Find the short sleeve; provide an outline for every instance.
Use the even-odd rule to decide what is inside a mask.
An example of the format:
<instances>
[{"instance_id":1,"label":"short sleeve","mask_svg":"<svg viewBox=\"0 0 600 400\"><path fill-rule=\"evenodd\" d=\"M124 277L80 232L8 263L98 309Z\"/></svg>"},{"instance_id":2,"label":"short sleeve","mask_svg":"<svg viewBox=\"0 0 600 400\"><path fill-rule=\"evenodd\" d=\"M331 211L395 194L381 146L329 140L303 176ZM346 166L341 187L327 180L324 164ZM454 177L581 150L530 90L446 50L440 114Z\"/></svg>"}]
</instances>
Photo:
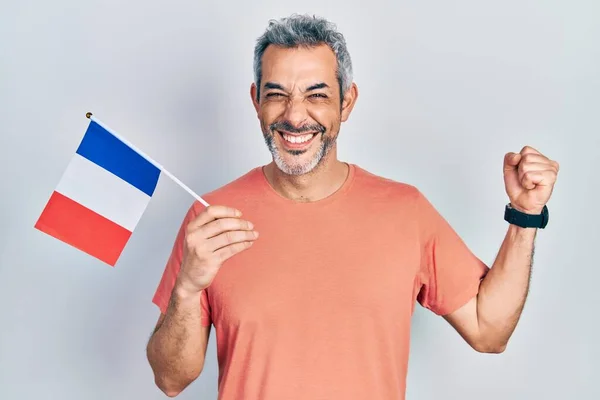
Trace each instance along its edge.
<instances>
[{"instance_id":1,"label":"short sleeve","mask_svg":"<svg viewBox=\"0 0 600 400\"><path fill-rule=\"evenodd\" d=\"M176 236L172 250L167 262L160 281L153 297L152 302L157 305L162 313L165 314L168 307L172 291L178 275L182 261L183 255L183 245L185 237L185 231L188 224L200 213L204 206L196 201L189 209L185 216ZM202 326L209 326L211 322L210 307L206 290L202 290L200 298L201 306L201 322Z\"/></svg>"},{"instance_id":2,"label":"short sleeve","mask_svg":"<svg viewBox=\"0 0 600 400\"><path fill-rule=\"evenodd\" d=\"M473 254L459 236L421 192L417 196L417 211L419 235L421 254L421 287L417 297L418 302L424 307L439 315L446 315L458 309L479 293L479 284L489 270L488 266Z\"/></svg>"}]
</instances>

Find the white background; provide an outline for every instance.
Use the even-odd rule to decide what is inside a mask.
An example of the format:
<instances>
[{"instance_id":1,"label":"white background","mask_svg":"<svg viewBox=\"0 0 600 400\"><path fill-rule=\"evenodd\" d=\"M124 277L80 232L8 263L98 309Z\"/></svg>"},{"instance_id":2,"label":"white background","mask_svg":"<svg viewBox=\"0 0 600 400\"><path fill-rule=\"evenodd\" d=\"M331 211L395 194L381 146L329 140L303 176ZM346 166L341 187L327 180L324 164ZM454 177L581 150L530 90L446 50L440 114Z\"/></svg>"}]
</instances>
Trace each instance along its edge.
<instances>
[{"instance_id":1,"label":"white background","mask_svg":"<svg viewBox=\"0 0 600 400\"><path fill-rule=\"evenodd\" d=\"M418 307L414 319L407 399L598 399L599 348L598 299L598 199L600 56L599 3L594 1L412 2L287 1L215 2L210 1L3 1L0 10L0 220L0 399L160 399L166 397L155 387L144 349L159 313L151 301L177 230L192 198L163 175L156 193L115 269L32 228L78 145L87 125L87 110L159 161L198 193L209 191L270 160L249 96L253 46L269 20L295 12L319 14L335 21L347 39L361 96L349 121L343 126L339 142L339 156L372 172L419 186L475 252L487 263L492 263L508 226L502 218L506 198L501 174L503 154L530 144L562 164L557 186L549 204L551 223L538 237L531 291L522 319L504 355L482 355L471 350L443 320ZM203 375L179 397L183 399L215 399L217 372L213 335Z\"/></svg>"}]
</instances>

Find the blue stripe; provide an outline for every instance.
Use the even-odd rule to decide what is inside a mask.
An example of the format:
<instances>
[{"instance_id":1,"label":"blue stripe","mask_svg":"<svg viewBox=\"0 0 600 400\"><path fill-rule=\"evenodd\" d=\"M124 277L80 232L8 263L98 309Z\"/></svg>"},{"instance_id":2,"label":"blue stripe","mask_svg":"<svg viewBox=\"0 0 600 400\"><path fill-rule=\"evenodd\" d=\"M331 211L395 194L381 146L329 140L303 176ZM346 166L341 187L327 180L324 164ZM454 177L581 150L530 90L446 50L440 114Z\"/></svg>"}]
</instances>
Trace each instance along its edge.
<instances>
[{"instance_id":1,"label":"blue stripe","mask_svg":"<svg viewBox=\"0 0 600 400\"><path fill-rule=\"evenodd\" d=\"M83 138L77 150L78 154L117 176L148 195L152 196L157 185L160 174L160 170L131 148L94 121L91 121Z\"/></svg>"}]
</instances>

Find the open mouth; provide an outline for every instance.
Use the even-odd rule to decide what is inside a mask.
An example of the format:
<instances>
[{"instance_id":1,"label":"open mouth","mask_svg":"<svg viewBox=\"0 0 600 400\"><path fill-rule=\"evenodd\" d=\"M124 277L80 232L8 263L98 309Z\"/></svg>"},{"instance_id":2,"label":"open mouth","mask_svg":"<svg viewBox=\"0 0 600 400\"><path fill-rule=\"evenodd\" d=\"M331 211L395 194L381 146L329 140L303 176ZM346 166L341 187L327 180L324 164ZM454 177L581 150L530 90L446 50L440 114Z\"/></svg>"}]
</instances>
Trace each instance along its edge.
<instances>
[{"instance_id":1,"label":"open mouth","mask_svg":"<svg viewBox=\"0 0 600 400\"><path fill-rule=\"evenodd\" d=\"M285 144L291 147L304 147L308 145L317 134L317 132L310 133L304 134L294 134L294 135L279 131L277 131L281 138L282 137Z\"/></svg>"}]
</instances>

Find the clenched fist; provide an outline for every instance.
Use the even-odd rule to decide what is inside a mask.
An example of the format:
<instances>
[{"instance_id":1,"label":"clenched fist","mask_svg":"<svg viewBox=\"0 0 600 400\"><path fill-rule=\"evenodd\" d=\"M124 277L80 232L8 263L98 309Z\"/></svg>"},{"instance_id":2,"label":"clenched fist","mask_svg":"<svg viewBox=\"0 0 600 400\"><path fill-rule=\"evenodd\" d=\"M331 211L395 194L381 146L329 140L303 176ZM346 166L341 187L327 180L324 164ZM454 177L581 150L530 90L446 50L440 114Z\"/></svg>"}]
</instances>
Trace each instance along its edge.
<instances>
[{"instance_id":1,"label":"clenched fist","mask_svg":"<svg viewBox=\"0 0 600 400\"><path fill-rule=\"evenodd\" d=\"M205 209L192 221L188 224L184 242L182 265L177 279L179 289L191 294L199 292L210 285L224 261L250 247L257 238L258 234L250 222L242 219L240 211L226 206L211 205Z\"/></svg>"},{"instance_id":2,"label":"clenched fist","mask_svg":"<svg viewBox=\"0 0 600 400\"><path fill-rule=\"evenodd\" d=\"M504 178L506 191L510 200L512 207L522 212L530 214L540 214L544 206L548 201L552 193L559 169L559 164L555 161L550 159L531 147L525 145L519 153L506 153L504 160Z\"/></svg>"}]
</instances>

